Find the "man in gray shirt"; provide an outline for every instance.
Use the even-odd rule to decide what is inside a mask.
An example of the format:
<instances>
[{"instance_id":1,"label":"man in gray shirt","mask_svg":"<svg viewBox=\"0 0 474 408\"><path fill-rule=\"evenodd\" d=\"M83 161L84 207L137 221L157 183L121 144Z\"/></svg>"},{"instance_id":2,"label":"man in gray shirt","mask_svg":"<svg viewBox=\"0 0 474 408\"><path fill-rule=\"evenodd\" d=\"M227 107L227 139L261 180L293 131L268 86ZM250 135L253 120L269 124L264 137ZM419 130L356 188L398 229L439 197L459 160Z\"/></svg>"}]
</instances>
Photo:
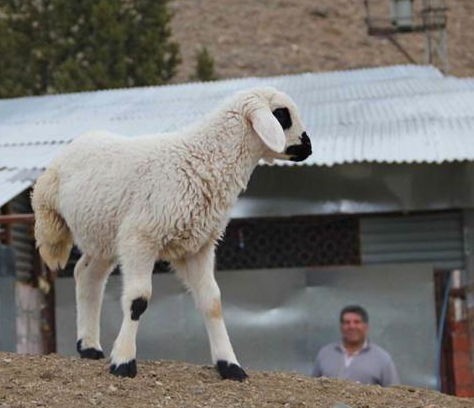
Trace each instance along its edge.
<instances>
[{"instance_id":1,"label":"man in gray shirt","mask_svg":"<svg viewBox=\"0 0 474 408\"><path fill-rule=\"evenodd\" d=\"M328 344L319 351L313 373L313 377L323 376L333 378L339 378L366 384L378 384L384 386L396 385L400 384L397 372L391 357L385 350L368 340L369 320L366 310L360 306L355 305L345 307L340 313L340 328L342 336L342 341Z\"/></svg>"}]
</instances>

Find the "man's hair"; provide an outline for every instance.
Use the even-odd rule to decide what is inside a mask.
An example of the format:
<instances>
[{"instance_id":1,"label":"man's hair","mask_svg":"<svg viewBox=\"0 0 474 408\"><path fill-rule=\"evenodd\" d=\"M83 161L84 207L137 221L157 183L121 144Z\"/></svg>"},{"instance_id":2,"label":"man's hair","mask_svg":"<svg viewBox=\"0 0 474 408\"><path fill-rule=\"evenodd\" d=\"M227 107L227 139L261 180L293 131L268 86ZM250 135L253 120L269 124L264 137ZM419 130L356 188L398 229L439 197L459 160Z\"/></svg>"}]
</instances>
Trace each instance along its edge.
<instances>
[{"instance_id":1,"label":"man's hair","mask_svg":"<svg viewBox=\"0 0 474 408\"><path fill-rule=\"evenodd\" d=\"M368 323L369 321L369 317L367 311L362 307L358 305L348 305L341 310L340 315L340 324L341 322L342 324L344 315L348 313L354 313L359 315L363 321L363 322Z\"/></svg>"}]
</instances>

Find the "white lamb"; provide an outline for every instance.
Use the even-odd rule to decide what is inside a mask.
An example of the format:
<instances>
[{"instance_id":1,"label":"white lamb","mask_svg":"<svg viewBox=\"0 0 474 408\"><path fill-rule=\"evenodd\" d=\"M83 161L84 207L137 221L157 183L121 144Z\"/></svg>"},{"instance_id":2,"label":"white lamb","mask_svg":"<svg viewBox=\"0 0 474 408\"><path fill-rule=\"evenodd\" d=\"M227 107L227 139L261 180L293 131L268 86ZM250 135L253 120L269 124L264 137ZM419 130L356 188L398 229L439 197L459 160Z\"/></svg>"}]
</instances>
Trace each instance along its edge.
<instances>
[{"instance_id":1,"label":"white lamb","mask_svg":"<svg viewBox=\"0 0 474 408\"><path fill-rule=\"evenodd\" d=\"M252 172L261 158L271 161L276 158L300 161L311 155L311 142L304 129L294 102L286 95L273 88L266 87L240 92L198 123L180 132L127 138L103 131L81 136L67 146L37 181L32 198L32 202L36 217L35 234L41 256L52 270L65 267L73 242L84 252L75 268L77 311L77 349L81 357L96 359L104 357L100 343L99 320L105 282L111 271L119 263L123 277L123 292L122 297L123 323L112 350L110 372L116 375L132 377L136 375L136 337L140 315L144 312L152 293L152 270L157 259L168 260L194 296L197 308L203 313L209 338L212 360L222 377L241 381L248 376L237 361L222 317L220 291L214 277L214 254L216 243L222 235L228 222L229 211L241 191L245 189Z\"/></svg>"}]
</instances>

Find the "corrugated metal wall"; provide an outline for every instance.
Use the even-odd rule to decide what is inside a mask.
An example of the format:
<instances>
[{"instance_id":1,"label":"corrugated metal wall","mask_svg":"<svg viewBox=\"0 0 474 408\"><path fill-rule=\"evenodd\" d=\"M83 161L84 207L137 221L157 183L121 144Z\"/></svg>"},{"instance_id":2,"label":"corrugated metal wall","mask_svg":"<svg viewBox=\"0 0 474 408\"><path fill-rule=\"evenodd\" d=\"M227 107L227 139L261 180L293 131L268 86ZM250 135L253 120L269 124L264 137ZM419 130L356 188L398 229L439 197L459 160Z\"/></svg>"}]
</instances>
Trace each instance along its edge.
<instances>
[{"instance_id":1,"label":"corrugated metal wall","mask_svg":"<svg viewBox=\"0 0 474 408\"><path fill-rule=\"evenodd\" d=\"M34 260L34 245L33 224L16 223L12 225L12 230L11 234L12 240L11 245L15 253L17 278L21 279L28 279L33 268ZM13 214L33 213L30 202L30 190L28 190L19 195L11 201L10 209Z\"/></svg>"},{"instance_id":2,"label":"corrugated metal wall","mask_svg":"<svg viewBox=\"0 0 474 408\"><path fill-rule=\"evenodd\" d=\"M404 263L425 262L433 263L436 269L462 269L464 264L463 227L462 214L458 212L448 212L446 213L436 213L400 216L402 215L371 217L361 217L360 222L362 264Z\"/></svg>"},{"instance_id":3,"label":"corrugated metal wall","mask_svg":"<svg viewBox=\"0 0 474 408\"><path fill-rule=\"evenodd\" d=\"M272 370L295 371L306 375L312 372L314 359L319 349L327 343L338 339L338 312L348 304L362 304L369 311L371 322L371 339L391 353L403 384L425 387L435 387L434 367L436 325L431 265L402 265L380 265L356 267L260 269L216 272L216 278L223 295L223 311L233 344L241 364L252 370ZM137 356L140 364L141 359L171 359L203 364L210 364L209 344L202 316L195 308L192 296L172 274L155 274L153 278L153 296L141 321L137 341ZM72 277L58 279L56 283L56 322L59 353L76 357L74 281ZM109 353L122 321L120 302L122 288L120 276L111 276L105 291L101 330L104 353ZM407 347L407 337L415 345L420 345L415 352Z\"/></svg>"}]
</instances>

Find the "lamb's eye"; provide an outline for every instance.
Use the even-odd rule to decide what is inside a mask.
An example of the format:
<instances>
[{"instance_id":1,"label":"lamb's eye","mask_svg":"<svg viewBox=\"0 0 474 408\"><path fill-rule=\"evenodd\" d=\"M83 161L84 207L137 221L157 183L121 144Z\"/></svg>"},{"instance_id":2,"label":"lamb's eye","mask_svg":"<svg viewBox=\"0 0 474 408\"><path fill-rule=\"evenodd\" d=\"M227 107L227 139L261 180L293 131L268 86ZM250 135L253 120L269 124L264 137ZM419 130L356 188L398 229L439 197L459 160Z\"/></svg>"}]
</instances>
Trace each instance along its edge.
<instances>
[{"instance_id":1,"label":"lamb's eye","mask_svg":"<svg viewBox=\"0 0 474 408\"><path fill-rule=\"evenodd\" d=\"M288 108L284 107L285 108L278 108L276 109L272 112L284 130L288 129L292 126L292 122L290 114Z\"/></svg>"}]
</instances>

